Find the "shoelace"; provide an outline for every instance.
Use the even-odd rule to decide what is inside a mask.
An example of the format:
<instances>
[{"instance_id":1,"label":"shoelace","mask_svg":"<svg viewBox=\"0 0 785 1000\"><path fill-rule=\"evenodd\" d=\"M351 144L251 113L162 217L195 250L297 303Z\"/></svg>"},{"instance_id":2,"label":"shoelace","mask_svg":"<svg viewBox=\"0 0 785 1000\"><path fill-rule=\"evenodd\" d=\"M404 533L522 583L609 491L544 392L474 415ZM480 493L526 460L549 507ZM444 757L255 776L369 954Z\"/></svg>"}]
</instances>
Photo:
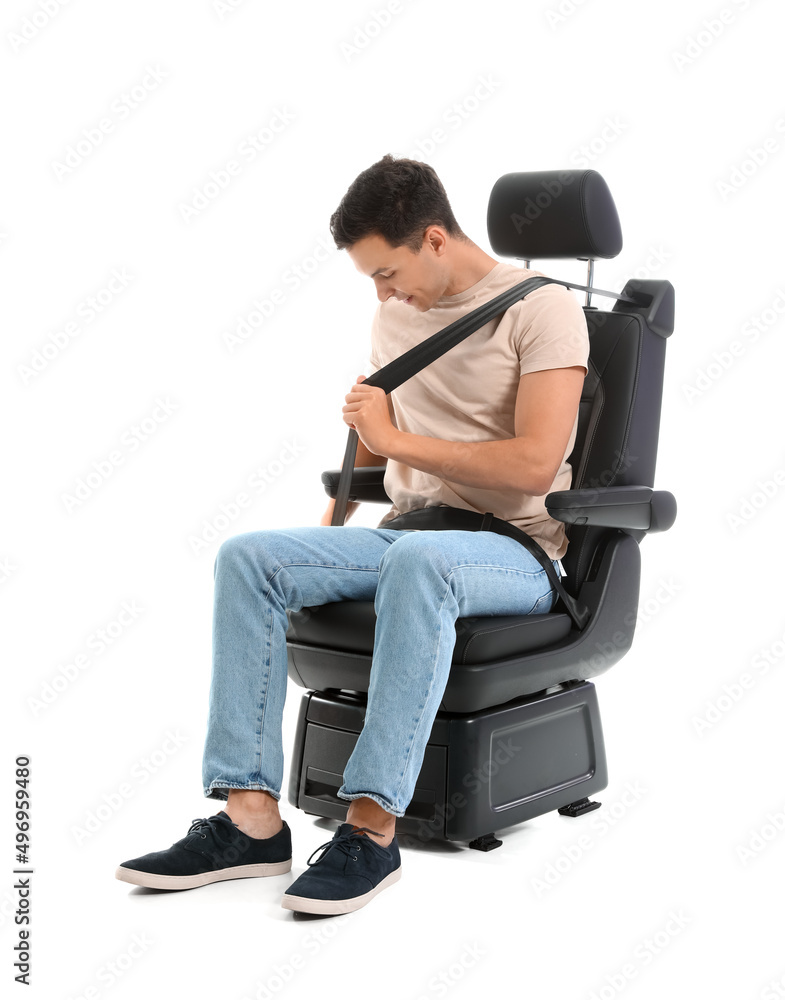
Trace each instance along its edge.
<instances>
[{"instance_id":1,"label":"shoelace","mask_svg":"<svg viewBox=\"0 0 785 1000\"><path fill-rule=\"evenodd\" d=\"M216 839L220 843L231 843L231 837L228 839L219 835L219 830L225 834L228 832L227 827L236 827L234 823L217 815L214 815L209 817L193 819L188 833L199 833L202 839L206 839L206 830L212 831Z\"/></svg>"},{"instance_id":2,"label":"shoelace","mask_svg":"<svg viewBox=\"0 0 785 1000\"><path fill-rule=\"evenodd\" d=\"M362 830L380 836L376 831L373 831L368 828L358 828L358 829L345 832L339 837L317 847L306 863L311 866L320 862L324 859L331 848L335 848L349 856L356 862L357 856L351 853L355 850L360 851L362 847L359 841L362 837ZM314 863L310 860L317 852L324 850L324 852Z\"/></svg>"}]
</instances>

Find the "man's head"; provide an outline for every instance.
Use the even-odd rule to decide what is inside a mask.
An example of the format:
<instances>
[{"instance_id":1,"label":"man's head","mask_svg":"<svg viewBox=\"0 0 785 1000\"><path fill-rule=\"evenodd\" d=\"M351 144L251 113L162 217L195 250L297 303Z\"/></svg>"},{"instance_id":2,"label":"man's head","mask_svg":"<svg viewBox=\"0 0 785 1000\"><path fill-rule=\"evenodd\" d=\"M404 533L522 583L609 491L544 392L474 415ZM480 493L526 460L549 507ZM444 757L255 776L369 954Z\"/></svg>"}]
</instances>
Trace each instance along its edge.
<instances>
[{"instance_id":1,"label":"man's head","mask_svg":"<svg viewBox=\"0 0 785 1000\"><path fill-rule=\"evenodd\" d=\"M373 279L379 300L384 301L392 296L422 311L428 310L441 295L450 294L456 277L456 264L462 264L467 250L479 250L458 226L441 182L430 165L406 158L395 159L389 154L361 173L350 186L330 220L330 229L338 249L346 249L357 270Z\"/></svg>"}]
</instances>

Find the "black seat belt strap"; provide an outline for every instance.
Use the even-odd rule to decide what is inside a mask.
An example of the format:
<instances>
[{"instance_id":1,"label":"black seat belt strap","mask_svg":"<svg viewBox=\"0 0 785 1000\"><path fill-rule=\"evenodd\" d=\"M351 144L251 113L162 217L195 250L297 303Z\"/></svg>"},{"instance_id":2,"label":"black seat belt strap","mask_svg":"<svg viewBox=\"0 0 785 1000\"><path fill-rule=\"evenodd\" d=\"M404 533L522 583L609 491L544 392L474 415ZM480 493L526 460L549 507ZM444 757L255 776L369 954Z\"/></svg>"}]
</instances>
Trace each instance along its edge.
<instances>
[{"instance_id":1,"label":"black seat belt strap","mask_svg":"<svg viewBox=\"0 0 785 1000\"><path fill-rule=\"evenodd\" d=\"M472 510L444 505L433 505L422 508L415 508L399 515L385 523L385 527L390 527L396 530L488 530L511 537L524 546L542 566L551 584L578 630L583 630L590 618L589 609L566 591L552 562L544 550L534 538L516 526L488 512L484 514Z\"/></svg>"},{"instance_id":2,"label":"black seat belt strap","mask_svg":"<svg viewBox=\"0 0 785 1000\"><path fill-rule=\"evenodd\" d=\"M483 515L483 519L479 530L491 530L491 527L494 517L493 513L487 512Z\"/></svg>"},{"instance_id":3,"label":"black seat belt strap","mask_svg":"<svg viewBox=\"0 0 785 1000\"><path fill-rule=\"evenodd\" d=\"M589 609L566 591L556 571L552 561L536 540L525 532L508 522L492 515L492 525L490 529L498 533L506 535L515 539L520 543L538 560L545 570L552 587L556 592L579 631L584 629L590 617ZM481 530L486 526L484 522Z\"/></svg>"}]
</instances>

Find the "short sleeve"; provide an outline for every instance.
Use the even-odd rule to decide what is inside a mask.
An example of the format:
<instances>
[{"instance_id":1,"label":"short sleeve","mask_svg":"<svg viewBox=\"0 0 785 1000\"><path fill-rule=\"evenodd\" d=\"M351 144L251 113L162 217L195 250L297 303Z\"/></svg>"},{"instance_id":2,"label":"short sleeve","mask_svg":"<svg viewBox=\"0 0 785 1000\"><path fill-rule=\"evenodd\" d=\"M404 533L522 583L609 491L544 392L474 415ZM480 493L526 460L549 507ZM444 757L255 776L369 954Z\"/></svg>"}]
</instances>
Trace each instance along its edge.
<instances>
[{"instance_id":1,"label":"short sleeve","mask_svg":"<svg viewBox=\"0 0 785 1000\"><path fill-rule=\"evenodd\" d=\"M573 292L563 285L549 284L536 289L515 305L514 326L513 335L518 352L520 375L541 370L578 366L584 367L584 377L588 372L589 343L588 330L584 313Z\"/></svg>"}]
</instances>

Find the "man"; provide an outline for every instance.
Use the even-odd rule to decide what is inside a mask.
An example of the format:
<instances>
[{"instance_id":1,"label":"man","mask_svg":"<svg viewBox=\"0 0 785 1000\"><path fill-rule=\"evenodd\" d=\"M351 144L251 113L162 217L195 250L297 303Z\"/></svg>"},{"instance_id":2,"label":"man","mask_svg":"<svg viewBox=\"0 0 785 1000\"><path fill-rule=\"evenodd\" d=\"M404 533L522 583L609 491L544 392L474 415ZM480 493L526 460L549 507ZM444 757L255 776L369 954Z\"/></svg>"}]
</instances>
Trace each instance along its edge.
<instances>
[{"instance_id":1,"label":"man","mask_svg":"<svg viewBox=\"0 0 785 1000\"><path fill-rule=\"evenodd\" d=\"M589 347L584 313L568 288L550 284L532 292L389 394L359 379L346 396L342 419L359 434L355 466L386 465L385 490L395 503L376 528L332 526L333 500L318 526L244 533L222 543L216 559L212 681L202 777L205 797L227 801L224 811L193 823L187 835L168 849L125 862L115 874L129 883L165 888L189 888L224 879L282 874L291 870L291 834L278 809L283 773L281 726L287 680L286 611L343 600L375 600L377 621L366 719L337 794L350 803L346 818L320 856L283 894L282 906L297 911L332 914L354 911L399 879L402 865L394 825L411 800L431 729L449 674L458 616L547 612L556 598L543 568L517 540L491 532L394 530L384 523L412 508L443 504L497 514L535 537L557 567L568 546L563 525L548 516L543 496L571 485L569 462ZM380 303L372 327L370 363L374 371L534 272L496 261L461 232L441 183L430 165L387 155L356 177L330 221L337 248L345 249L358 271L373 280Z\"/></svg>"}]
</instances>

